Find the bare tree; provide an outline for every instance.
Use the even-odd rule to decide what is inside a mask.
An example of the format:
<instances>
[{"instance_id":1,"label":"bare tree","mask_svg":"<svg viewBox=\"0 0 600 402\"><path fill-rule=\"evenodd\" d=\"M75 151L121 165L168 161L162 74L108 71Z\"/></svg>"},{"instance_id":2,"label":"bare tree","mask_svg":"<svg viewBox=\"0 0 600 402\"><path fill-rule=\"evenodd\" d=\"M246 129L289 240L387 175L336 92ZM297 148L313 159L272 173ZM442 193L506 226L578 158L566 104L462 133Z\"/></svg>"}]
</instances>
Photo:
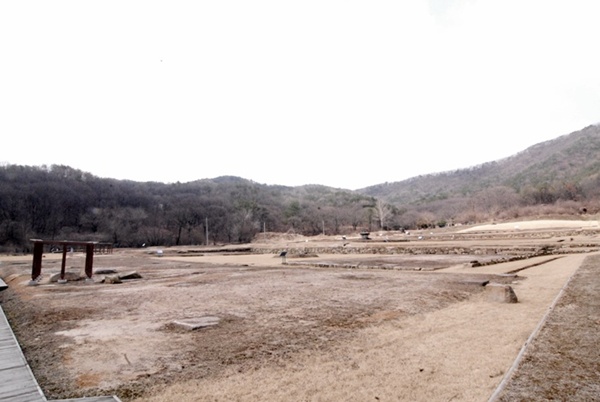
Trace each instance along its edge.
<instances>
[{"instance_id":1,"label":"bare tree","mask_svg":"<svg viewBox=\"0 0 600 402\"><path fill-rule=\"evenodd\" d=\"M389 218L391 214L391 209L390 205L381 199L377 199L375 206L375 216L378 221L380 229L385 229Z\"/></svg>"},{"instance_id":2,"label":"bare tree","mask_svg":"<svg viewBox=\"0 0 600 402\"><path fill-rule=\"evenodd\" d=\"M501 211L505 211L518 204L518 196L515 190L512 188L504 186L495 186L497 187L486 188L475 195L474 200L474 205L489 218L496 218Z\"/></svg>"}]
</instances>

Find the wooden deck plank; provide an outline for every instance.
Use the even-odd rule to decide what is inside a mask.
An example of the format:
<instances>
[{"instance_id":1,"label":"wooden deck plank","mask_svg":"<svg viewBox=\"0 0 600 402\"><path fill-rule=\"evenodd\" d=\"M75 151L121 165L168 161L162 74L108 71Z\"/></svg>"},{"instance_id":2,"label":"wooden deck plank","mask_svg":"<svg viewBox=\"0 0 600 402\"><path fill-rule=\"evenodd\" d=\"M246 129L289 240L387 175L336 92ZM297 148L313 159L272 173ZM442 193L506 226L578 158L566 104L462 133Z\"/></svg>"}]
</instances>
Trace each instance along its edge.
<instances>
[{"instance_id":1,"label":"wooden deck plank","mask_svg":"<svg viewBox=\"0 0 600 402\"><path fill-rule=\"evenodd\" d=\"M0 402L48 402L37 382L26 360L2 309L0 305ZM115 396L103 396L101 397L93 397L48 401L51 402L121 402L119 398Z\"/></svg>"},{"instance_id":2,"label":"wooden deck plank","mask_svg":"<svg viewBox=\"0 0 600 402\"><path fill-rule=\"evenodd\" d=\"M18 343L11 329L1 306L0 307L0 401L21 402L46 402L46 399L30 369Z\"/></svg>"}]
</instances>

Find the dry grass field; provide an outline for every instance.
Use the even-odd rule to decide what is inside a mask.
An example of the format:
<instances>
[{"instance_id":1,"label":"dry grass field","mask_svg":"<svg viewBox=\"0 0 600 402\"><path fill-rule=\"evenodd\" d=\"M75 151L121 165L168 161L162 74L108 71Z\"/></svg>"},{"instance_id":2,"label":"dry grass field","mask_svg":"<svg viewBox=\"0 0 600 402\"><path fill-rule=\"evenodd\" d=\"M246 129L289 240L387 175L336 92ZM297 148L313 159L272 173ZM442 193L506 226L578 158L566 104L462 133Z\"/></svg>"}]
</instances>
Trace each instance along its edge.
<instances>
[{"instance_id":1,"label":"dry grass field","mask_svg":"<svg viewBox=\"0 0 600 402\"><path fill-rule=\"evenodd\" d=\"M593 400L598 390L598 354L587 350L598 343L598 276L600 239L598 223L584 225L555 223L535 226L521 223L504 227L463 230L448 229L407 234L374 234L370 240L321 236L315 238L287 235L263 235L253 244L236 247L188 247L157 249L117 250L111 255L95 255L94 270L112 269L120 273L136 270L142 277L117 284L100 283L103 275L95 275L95 283L76 281L60 284L48 281L60 268L60 254L44 254L43 279L39 286L27 286L32 256L0 256L0 275L10 287L0 294L0 302L46 395L55 399L114 393L124 401L487 401L501 382L508 384L497 395L497 400ZM484 285L488 281L512 285L520 301L514 305L491 301ZM74 253L67 256L67 270L79 273L84 265L84 254ZM521 364L509 371L533 332L537 334L522 355ZM555 385L565 370L574 375L562 387ZM562 352L567 360L579 359L577 364L558 364ZM546 394L537 393L540 383L547 386ZM289 251L285 261L278 256L283 249ZM537 327L550 310L546 326ZM573 331L559 331L562 323ZM558 299L557 309L548 309Z\"/></svg>"}]
</instances>

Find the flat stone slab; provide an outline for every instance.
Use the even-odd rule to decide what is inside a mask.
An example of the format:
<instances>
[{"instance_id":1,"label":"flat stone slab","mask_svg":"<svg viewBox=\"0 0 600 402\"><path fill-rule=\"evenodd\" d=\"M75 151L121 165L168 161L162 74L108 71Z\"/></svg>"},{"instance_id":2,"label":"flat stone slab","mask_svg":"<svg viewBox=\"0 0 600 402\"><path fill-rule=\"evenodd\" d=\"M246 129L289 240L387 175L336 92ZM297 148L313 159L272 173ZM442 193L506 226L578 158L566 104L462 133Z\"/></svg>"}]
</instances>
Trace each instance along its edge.
<instances>
[{"instance_id":1,"label":"flat stone slab","mask_svg":"<svg viewBox=\"0 0 600 402\"><path fill-rule=\"evenodd\" d=\"M215 316L205 316L201 317L183 320L179 320L173 321L173 325L174 324L184 329L191 330L195 330L216 325L220 323L220 318Z\"/></svg>"},{"instance_id":2,"label":"flat stone slab","mask_svg":"<svg viewBox=\"0 0 600 402\"><path fill-rule=\"evenodd\" d=\"M127 272L119 274L118 275L121 280L138 279L142 279L142 276L136 271L130 271L128 272Z\"/></svg>"},{"instance_id":3,"label":"flat stone slab","mask_svg":"<svg viewBox=\"0 0 600 402\"><path fill-rule=\"evenodd\" d=\"M94 275L105 275L116 274L119 272L115 269L100 269L95 271L94 270Z\"/></svg>"},{"instance_id":4,"label":"flat stone slab","mask_svg":"<svg viewBox=\"0 0 600 402\"><path fill-rule=\"evenodd\" d=\"M66 271L64 277L65 281L80 281L86 279L86 276L81 274L82 273ZM59 281L60 279L61 274L59 273L55 273L57 274L53 274L50 278L50 283L55 283Z\"/></svg>"}]
</instances>

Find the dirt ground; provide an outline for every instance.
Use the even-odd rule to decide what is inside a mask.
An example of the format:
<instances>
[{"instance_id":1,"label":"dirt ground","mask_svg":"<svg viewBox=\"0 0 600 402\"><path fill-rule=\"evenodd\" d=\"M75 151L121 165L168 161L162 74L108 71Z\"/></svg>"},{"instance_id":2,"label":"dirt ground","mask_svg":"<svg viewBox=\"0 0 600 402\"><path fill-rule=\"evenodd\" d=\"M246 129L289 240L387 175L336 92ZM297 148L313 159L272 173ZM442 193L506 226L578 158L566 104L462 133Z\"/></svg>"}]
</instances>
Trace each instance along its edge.
<instances>
[{"instance_id":1,"label":"dirt ground","mask_svg":"<svg viewBox=\"0 0 600 402\"><path fill-rule=\"evenodd\" d=\"M512 373L502 400L563 400L588 400L597 383L598 354L583 353L581 361L592 355L594 362L567 367L572 374L569 398L561 398L561 390L552 386L543 399L533 391L540 382L550 384L566 367L531 354L559 337L544 326L523 359L523 365L513 373L508 371L563 287L568 283L556 311L585 312L584 316L568 315L573 330L561 344L570 344L575 351L598 342L597 287L584 292L573 291L570 286L600 286L598 275L600 240L597 228L576 226L530 227L480 234L472 229L467 237L451 230L378 236L364 243L354 238L325 237L267 236L245 247L187 247L160 250L156 249L121 250L94 257L94 270L136 271L143 277L118 284L99 283L104 275L95 275L95 283L75 281L60 285L49 281L49 277L60 270L61 255L44 253L43 268L44 277L39 286L27 286L32 256L0 256L0 275L10 287L0 294L0 300L34 373L49 398L60 398L115 394L125 401L327 401L336 400L485 401L492 395L505 376ZM483 284L487 281L511 284L520 300L517 304L491 302ZM84 254L74 252L67 257L67 271L80 272L84 265ZM576 383L588 393L572 394ZM278 250L290 250L285 262L279 255ZM509 259L529 251L531 258ZM193 324L206 326L191 331L185 327ZM549 329L556 316L553 312L547 322ZM305 248L300 256L290 251ZM543 256L538 250L555 251ZM577 301L563 301L567 295Z\"/></svg>"}]
</instances>

